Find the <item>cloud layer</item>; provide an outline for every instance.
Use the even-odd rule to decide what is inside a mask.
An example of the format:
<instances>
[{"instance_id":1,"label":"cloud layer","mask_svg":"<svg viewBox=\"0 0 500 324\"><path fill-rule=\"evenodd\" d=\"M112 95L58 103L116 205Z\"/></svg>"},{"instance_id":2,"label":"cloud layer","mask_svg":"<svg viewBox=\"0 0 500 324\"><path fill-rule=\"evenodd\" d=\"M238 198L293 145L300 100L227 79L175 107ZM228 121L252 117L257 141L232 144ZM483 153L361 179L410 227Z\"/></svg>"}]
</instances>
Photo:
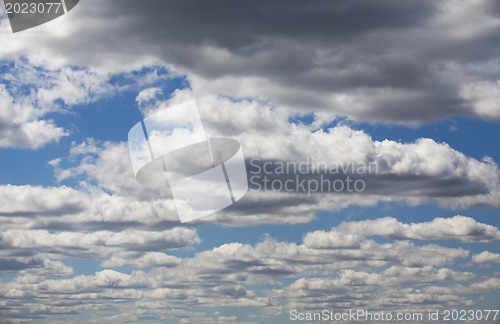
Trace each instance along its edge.
<instances>
[{"instance_id":1,"label":"cloud layer","mask_svg":"<svg viewBox=\"0 0 500 324\"><path fill-rule=\"evenodd\" d=\"M287 321L288 310L359 309L426 312L430 309L481 308L497 298L500 287L498 276L500 229L493 224L466 215L478 215L463 208L500 208L500 172L493 157L473 158L449 145L427 137L404 143L394 138L374 139L361 122L417 126L456 115L496 122L500 119L499 5L490 0L396 1L382 0L298 1L256 0L251 3L227 0L204 2L194 0L166 1L86 0L59 19L25 32L12 34L6 18L0 19L0 155L18 148L40 150L40 160L32 161L34 167L52 167L56 182L50 185L0 183L0 272L0 322L135 322L230 323ZM119 100L124 93L134 99L127 103L144 115L195 98L208 136L235 138L241 143L250 176L266 177L279 182L295 179L296 173L265 172L266 165L306 163L314 172L319 162L344 167L351 164L376 165L375 171L361 174L349 169L328 176L330 180L360 179L366 187L360 192L262 190L255 187L261 179L251 184L251 191L233 207L181 227L170 188L139 185L133 174L124 133L110 141L94 138L64 140L74 134L60 122L63 115L71 125L72 118L110 98ZM444 209L463 209L424 221L405 215L344 222L327 229L314 221L321 217L337 217L336 212L351 207L404 206L400 210L430 203ZM264 236L223 241L226 233L260 233ZM289 230L300 238L290 241L276 237ZM306 181L319 181L318 173L298 174Z\"/></svg>"},{"instance_id":2,"label":"cloud layer","mask_svg":"<svg viewBox=\"0 0 500 324\"><path fill-rule=\"evenodd\" d=\"M421 228L432 226L435 230L431 235L436 240L455 240L474 243L480 235L474 228L484 228L490 232L493 240L500 240L499 229L462 216L447 219L436 219L427 223L404 224L388 218L370 221L374 224L393 224L382 234L390 239L386 242L376 242L372 229L378 226L365 226L367 221L343 223L327 232L319 231L306 233L301 244L273 240L270 236L255 244L230 243L196 253L193 257L176 257L152 250L163 250L199 242L195 231L185 229L157 232L123 232L118 234L97 232L90 234L69 233L51 234L38 231L6 232L2 237L2 254L27 256L23 249L46 257L40 265L22 271L15 280L4 283L0 289L2 306L10 309L9 316L24 318L43 318L50 315L58 315L71 320L73 314L90 310L108 322L119 322L125 316L134 321L149 320L168 320L183 316L194 322L207 315L203 310L223 304L227 307L250 307L262 316L277 315L294 308L309 311L333 308L340 310L353 308L383 309L390 311L401 310L398 304L415 311L429 308L476 305L471 295L487 293L500 289L500 281L495 278L485 279L470 272L451 269L445 266L470 258L470 251L433 244L415 244L407 239ZM67 256L108 258L101 266L116 268L100 270L94 274L72 276L72 268L65 266L63 262L50 260ZM118 270L123 267L146 268L128 273ZM471 256L474 262L484 262L483 254ZM74 242L78 242L79 249L73 249ZM45 278L56 275L63 279Z\"/></svg>"},{"instance_id":3,"label":"cloud layer","mask_svg":"<svg viewBox=\"0 0 500 324\"><path fill-rule=\"evenodd\" d=\"M150 2L146 5L138 5L135 1L85 2L63 17L39 28L39 32L2 36L5 43L0 56L6 59L24 54L37 64L54 67L70 63L107 73L134 69L152 63L168 64L172 69L187 74L193 88L200 93L212 93L269 100L290 114L326 111L332 120L338 115L375 122L412 124L456 115L498 119L500 115L498 96L500 92L497 80L498 72L498 5L486 0L465 3L458 0L436 1L411 1L403 4L380 0L367 4L361 1L321 2L312 3L302 2L261 1L246 4L220 0L208 5L192 0L180 2ZM5 20L1 23L5 31L9 28Z\"/></svg>"}]
</instances>

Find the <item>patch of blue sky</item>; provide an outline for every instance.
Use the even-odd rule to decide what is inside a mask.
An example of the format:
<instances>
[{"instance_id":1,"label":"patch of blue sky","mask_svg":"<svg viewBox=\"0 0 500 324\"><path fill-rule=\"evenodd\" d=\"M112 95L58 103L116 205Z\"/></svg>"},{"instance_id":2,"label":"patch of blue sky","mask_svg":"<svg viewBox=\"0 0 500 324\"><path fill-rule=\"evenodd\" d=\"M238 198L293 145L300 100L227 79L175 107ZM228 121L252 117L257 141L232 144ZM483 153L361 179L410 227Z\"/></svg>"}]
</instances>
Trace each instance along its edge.
<instances>
[{"instance_id":1,"label":"patch of blue sky","mask_svg":"<svg viewBox=\"0 0 500 324\"><path fill-rule=\"evenodd\" d=\"M289 118L287 122L292 123L296 125L311 125L314 121L314 115L315 114L312 113L303 115L298 114L294 116Z\"/></svg>"},{"instance_id":2,"label":"patch of blue sky","mask_svg":"<svg viewBox=\"0 0 500 324\"><path fill-rule=\"evenodd\" d=\"M65 265L74 268L74 273L72 277L80 275L84 275L88 276L93 275L97 272L103 270L100 265L103 260L92 258L66 258L61 260Z\"/></svg>"},{"instance_id":3,"label":"patch of blue sky","mask_svg":"<svg viewBox=\"0 0 500 324\"><path fill-rule=\"evenodd\" d=\"M66 152L57 146L49 146L45 148L37 150L8 148L6 149L0 149L0 184L23 185L35 185L52 186L57 184L53 174L52 167L47 162L60 156Z\"/></svg>"}]
</instances>

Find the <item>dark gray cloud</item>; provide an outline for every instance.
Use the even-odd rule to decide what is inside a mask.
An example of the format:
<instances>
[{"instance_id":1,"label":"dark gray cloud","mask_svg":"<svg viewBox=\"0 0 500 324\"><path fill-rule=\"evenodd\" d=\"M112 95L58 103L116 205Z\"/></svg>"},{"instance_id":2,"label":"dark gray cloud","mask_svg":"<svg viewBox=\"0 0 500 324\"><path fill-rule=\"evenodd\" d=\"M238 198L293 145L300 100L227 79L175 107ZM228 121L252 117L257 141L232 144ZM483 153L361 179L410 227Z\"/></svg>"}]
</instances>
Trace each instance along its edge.
<instances>
[{"instance_id":1,"label":"dark gray cloud","mask_svg":"<svg viewBox=\"0 0 500 324\"><path fill-rule=\"evenodd\" d=\"M269 191L308 194L346 194L362 192L368 195L372 194L381 196L400 197L457 197L477 195L490 193L492 189L488 183L474 179L468 179L458 175L452 176L444 173L441 177L422 174L414 174L410 169L407 174L398 174L391 172L390 168L385 166L378 169L373 168L372 172L364 174L349 171L344 173L340 168L310 171L290 168L289 173L283 173L282 166L291 162L274 160L253 160L247 159L246 164L250 190L259 191ZM299 201L294 197L285 203L288 206L300 205ZM256 207L268 208L271 206L265 205ZM265 168L265 163L274 166Z\"/></svg>"},{"instance_id":2,"label":"dark gray cloud","mask_svg":"<svg viewBox=\"0 0 500 324\"><path fill-rule=\"evenodd\" d=\"M467 3L456 1L408 1L400 2L383 0L369 1L254 1L245 3L226 0L207 2L193 0L183 1L150 1L144 3L128 0L102 2L87 1L74 9L71 23L78 36L58 37L44 36L44 42L49 52L58 49L54 54L77 64L115 70L146 57L156 57L191 76L197 88L225 94L270 99L276 104L304 112L320 109L362 120L404 123L414 123L458 115L486 118L500 118L499 106L480 108L479 103L482 99L472 94L464 96L464 87L482 82L495 82L500 72L498 67L488 68L483 64L496 62L500 41L495 22L498 5L488 0Z\"/></svg>"},{"instance_id":3,"label":"dark gray cloud","mask_svg":"<svg viewBox=\"0 0 500 324\"><path fill-rule=\"evenodd\" d=\"M16 272L22 270L32 268L41 267L44 265L43 264L42 260L36 259L30 259L26 261L28 262L23 262L19 261L14 258L2 258L0 264L0 271L4 272L11 272L9 271Z\"/></svg>"}]
</instances>

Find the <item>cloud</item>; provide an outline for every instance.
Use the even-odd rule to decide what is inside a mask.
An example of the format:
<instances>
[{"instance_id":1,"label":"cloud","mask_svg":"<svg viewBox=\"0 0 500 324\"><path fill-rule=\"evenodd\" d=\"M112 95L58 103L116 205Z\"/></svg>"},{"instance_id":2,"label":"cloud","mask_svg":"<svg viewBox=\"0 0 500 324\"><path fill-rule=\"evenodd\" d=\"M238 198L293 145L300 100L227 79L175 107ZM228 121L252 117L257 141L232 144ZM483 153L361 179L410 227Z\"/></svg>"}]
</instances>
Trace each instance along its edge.
<instances>
[{"instance_id":1,"label":"cloud","mask_svg":"<svg viewBox=\"0 0 500 324\"><path fill-rule=\"evenodd\" d=\"M100 71L95 71L86 67L65 66L52 68L45 66L39 66L23 58L17 58L12 61L1 61L0 72L0 147L7 148L22 148L37 149L52 143L59 143L60 139L70 135L69 131L57 125L53 118L65 115L78 113L74 108L83 105L93 103L104 98L108 98L122 91L150 86L156 82L172 77L166 71L156 67L147 67L138 71L134 70L126 73L110 74Z\"/></svg>"},{"instance_id":2,"label":"cloud","mask_svg":"<svg viewBox=\"0 0 500 324\"><path fill-rule=\"evenodd\" d=\"M430 139L421 139L413 143L401 143L389 140L375 141L366 133L344 125L337 125L325 130L310 131L315 126L290 123L282 114L271 109L268 105L251 100L238 102L208 96L199 101L199 110L206 119L205 127L210 136L232 136L242 142L250 179L255 168L250 161L255 157L262 163L290 162L297 163L308 161L334 163L341 166L351 163L373 163L377 165L376 172L361 177L366 183L367 191L358 193L314 193L310 195L300 192L251 191L238 203L222 212L202 219L198 223L216 222L231 226L239 226L288 223L292 224L305 223L315 218L315 212L322 210L338 210L352 205L374 206L379 203L404 202L414 205L433 201L447 208L460 208L485 205L495 207L499 204L498 168L490 158L480 161L468 157L444 143L437 143ZM81 186L77 189L65 187L1 186L2 204L0 215L5 229L18 228L79 231L124 230L133 226L145 230L165 229L177 225L178 219L168 186L159 188L141 185L134 179L126 143L103 142L89 139L82 143L73 143L68 157L55 159L49 163L54 167L56 179L63 183L68 179L78 180ZM409 239L433 239L432 230L418 230L412 226L413 231ZM157 103L160 108L181 99L190 91L178 91L170 101ZM242 128L238 128L237 122L231 116L231 110L238 110L244 115ZM475 226L473 221L464 218L461 227ZM483 239L494 239L487 230L478 228L485 231ZM287 180L272 174L270 179ZM251 131L258 124L261 128L259 132ZM473 229L469 237L459 239L473 239ZM450 237L460 233L449 233Z\"/></svg>"},{"instance_id":3,"label":"cloud","mask_svg":"<svg viewBox=\"0 0 500 324\"><path fill-rule=\"evenodd\" d=\"M114 268L126 267L139 268L162 267L171 267L176 266L180 264L182 260L180 258L172 256L157 252L148 252L137 258L134 258L132 254L129 258L110 257L112 258L104 261L102 264L103 267ZM199 243L199 239L194 241Z\"/></svg>"},{"instance_id":4,"label":"cloud","mask_svg":"<svg viewBox=\"0 0 500 324\"><path fill-rule=\"evenodd\" d=\"M359 243L360 237L356 232L352 232L357 234L337 232L332 231L327 233L323 231L318 231L310 233L304 237L304 244L309 247L317 249L345 248L357 248Z\"/></svg>"},{"instance_id":5,"label":"cloud","mask_svg":"<svg viewBox=\"0 0 500 324\"><path fill-rule=\"evenodd\" d=\"M328 246L326 242L350 233L355 233L360 236L383 236L390 239L399 240L458 240L464 242L481 242L485 243L489 242L500 241L500 232L496 227L479 222L472 218L458 215L451 218L436 218L429 222L407 224L400 222L396 219L391 217L381 218L374 220L369 220L344 223L328 232L318 232L318 236L325 236L323 245ZM314 245L319 243L306 237L304 241Z\"/></svg>"},{"instance_id":6,"label":"cloud","mask_svg":"<svg viewBox=\"0 0 500 324\"><path fill-rule=\"evenodd\" d=\"M249 100L235 102L229 99L207 96L198 99L198 106L208 134L213 137L228 136L236 138L242 145L250 173L249 180L253 176L264 176L257 166L263 167L264 163L307 163L314 171L323 163L327 169L333 166L341 170L345 168L349 171L351 166L370 166L370 171L362 175L351 172L340 172L330 176L331 180L348 175L364 180L367 189L362 193L364 197L373 196L374 200L391 197L397 197L418 204L424 201L434 201L447 208L465 208L484 205L497 206L500 200L499 177L498 168L491 158L486 157L481 161L468 157L445 143L439 143L429 138L421 138L411 143L403 143L389 139L380 141L372 139L370 134L341 123L327 127L321 127L323 117L318 116L311 125L291 123L286 115L265 103ZM266 176L272 181L276 179L282 183L291 178L295 178L296 174L278 175L272 174ZM175 104L177 95L182 99L189 91L175 92L175 96L167 104ZM317 171L316 174L303 177L321 182ZM352 200L360 201L355 194ZM348 195L344 195L344 199L350 200ZM253 166L252 159L257 159Z\"/></svg>"},{"instance_id":7,"label":"cloud","mask_svg":"<svg viewBox=\"0 0 500 324\"><path fill-rule=\"evenodd\" d=\"M477 114L496 119L498 119L500 112L500 81L492 82L494 81L479 81L481 82L471 83L463 85L461 92L462 97L471 101L474 103L474 107L477 112Z\"/></svg>"},{"instance_id":8,"label":"cloud","mask_svg":"<svg viewBox=\"0 0 500 324\"><path fill-rule=\"evenodd\" d=\"M366 132L341 124L324 129L314 129L315 125L296 124L288 121L285 115L272 109L269 105L252 100L236 102L228 99L209 96L198 99L198 105L208 137L232 137L241 142L246 159L250 191L241 201L220 213L200 220L195 223L217 222L237 226L288 223L294 224L307 222L314 218L314 213L321 210L338 210L352 205L365 206L374 206L381 202L403 202L412 205L432 202L446 208L467 208L477 206L497 207L500 201L499 171L497 166L491 158L486 157L481 161L468 157L445 143L440 143L428 138L419 139L412 143L402 143L388 139L381 141L374 140ZM122 198L124 203L154 201L172 204L171 193L168 187L154 187L141 185L134 178L126 143L102 142L90 138L82 143L73 143L69 156L49 162L54 167L56 179L62 183L71 178L87 184L92 184L113 195L109 198L118 201ZM296 184L309 181L320 183L324 177L331 182L348 177L362 181L365 191L357 192L318 190L310 192L302 190L273 190L270 185L265 189L263 181L284 183L289 180ZM166 109L190 96L190 90L175 91L172 99L155 101L155 109ZM306 175L296 171L276 172L276 166L288 164L300 165L305 163L310 171ZM357 173L359 165L369 167L368 172ZM317 171L322 164L326 166L326 173ZM234 111L238 111L241 119L235 119Z\"/></svg>"},{"instance_id":9,"label":"cloud","mask_svg":"<svg viewBox=\"0 0 500 324\"><path fill-rule=\"evenodd\" d=\"M68 136L69 132L63 128L56 125L54 121L46 117L51 113L57 113L62 114L67 113L68 107L79 104L92 102L105 95L112 92L112 86L106 82L106 77L92 73L87 70L67 67L56 70L48 70L34 66L24 60L17 60L2 66L0 77L1 82L0 87L0 147L26 148L37 149L54 142L58 143L62 137Z\"/></svg>"},{"instance_id":10,"label":"cloud","mask_svg":"<svg viewBox=\"0 0 500 324\"><path fill-rule=\"evenodd\" d=\"M117 267L131 266L141 268L156 266L175 266L180 262L176 257L170 256L157 252L153 253L147 251L156 251L173 250L190 247L201 242L195 230L182 228L175 228L169 230L153 232L147 231L128 230L117 233L106 231L98 231L90 233L58 232L53 234L43 230L8 230L1 233L0 238L2 270L7 271L23 270L40 275L60 275L64 276L72 274L72 269L69 269L59 261L54 262L48 259L64 259L69 257L84 258L95 258L103 260L103 265Z\"/></svg>"},{"instance_id":11,"label":"cloud","mask_svg":"<svg viewBox=\"0 0 500 324\"><path fill-rule=\"evenodd\" d=\"M338 277L332 278L300 278L285 288L276 291L277 295L286 297L290 301L288 307L297 307L301 309L321 309L324 303L331 302L336 304L338 308L365 307L372 309L379 309L389 305L391 297L394 301L404 299L406 305L421 304L422 300L413 297L419 295L418 291L406 290L407 296L401 295L394 291L412 285L427 285L433 282L439 282L443 283L449 281L455 282L468 281L474 278L473 273L461 273L444 268L436 269L432 267L412 268L390 267L384 271L377 273L359 272L351 270L340 271ZM442 302L454 301L451 296L447 296L439 301ZM357 300L360 295L370 296L369 300ZM430 300L437 302L438 298L434 297Z\"/></svg>"},{"instance_id":12,"label":"cloud","mask_svg":"<svg viewBox=\"0 0 500 324\"><path fill-rule=\"evenodd\" d=\"M77 232L86 232L105 231L118 232L132 228L145 231L160 231L180 225L178 219L173 200L165 199L164 195L157 199L149 199L144 201L134 200L118 195L110 195L92 186L82 187L80 191L63 186L59 187L53 187L17 186L7 185L0 187L2 206L0 213L0 219L3 231L22 229Z\"/></svg>"},{"instance_id":13,"label":"cloud","mask_svg":"<svg viewBox=\"0 0 500 324\"><path fill-rule=\"evenodd\" d=\"M140 91L136 98L137 103L139 107L139 108L144 115L148 115L148 111L156 108L155 105L157 102L157 96L162 93L162 89L158 87L153 87L151 88L147 88Z\"/></svg>"},{"instance_id":14,"label":"cloud","mask_svg":"<svg viewBox=\"0 0 500 324\"><path fill-rule=\"evenodd\" d=\"M479 254L476 254L472 256L472 262L479 263L488 263L492 262L496 263L500 263L500 254L494 253L488 251L484 251Z\"/></svg>"},{"instance_id":15,"label":"cloud","mask_svg":"<svg viewBox=\"0 0 500 324\"><path fill-rule=\"evenodd\" d=\"M439 1L413 1L403 4L380 0L368 4L358 1L284 4L278 1L262 1L245 4L224 0L217 1L207 6L191 0L180 3L155 2L142 7L131 1L113 1L103 4L97 1L82 3L69 14L37 28L33 33L4 35L2 41L5 45L0 54L5 60L22 54L37 64L54 67L72 64L106 72L129 71L148 65L164 63L180 73L186 74L195 92L229 95L238 98L254 98L271 101L290 115L299 112L328 111L334 119L337 115L373 122L413 124L458 115L488 119L499 117L495 94L481 90L482 84L494 84L498 76L498 41L496 13L499 9L488 0L466 3L456 0ZM192 6L203 9L193 13Z\"/></svg>"},{"instance_id":16,"label":"cloud","mask_svg":"<svg viewBox=\"0 0 500 324\"><path fill-rule=\"evenodd\" d=\"M7 148L14 147L31 148L36 149L52 142L57 142L63 137L69 135L64 129L55 125L51 120L40 119L40 114L34 106L29 103L18 103L14 98L6 89L4 85L0 85L0 147Z\"/></svg>"},{"instance_id":17,"label":"cloud","mask_svg":"<svg viewBox=\"0 0 500 324\"><path fill-rule=\"evenodd\" d=\"M469 252L460 248L451 248L433 244L415 244L388 237L388 241L379 243L361 236L355 238L339 235L323 244L312 244L316 242L324 242L322 231L305 233L303 243L280 242L268 237L256 244L228 243L198 252L192 257L176 257L153 251L159 247L138 242L161 240L172 240L175 236L173 232L161 232L138 236L136 232L82 234L72 235L67 233L55 234L37 249L43 251L51 241L65 250L73 250L67 242L83 242L82 246L97 252L102 247L111 253L101 253L103 267L152 268L148 271L135 270L125 273L112 269L103 269L92 275L80 275L61 279L44 278L52 272L68 277L71 270L61 262L46 261L39 271L28 269L11 281L4 283L0 289L1 300L8 301L13 316L25 316L27 308L43 307L45 313L31 312L28 317L78 313L91 310L110 317L125 313L138 320L167 320L178 316L195 320L209 316L208 311L223 304L227 307L252 307L256 312L280 314L290 309L316 310L325 308L348 309L356 307L394 311L404 306L414 309L474 305L470 295L498 290L498 280L479 277L472 273L459 271L444 266L456 264L457 260L468 258ZM9 236L16 245L32 249L35 241L39 241L36 234L29 232ZM443 230L449 225L437 219L430 222L418 223L411 226L432 224ZM359 222L342 223L332 231L338 232L350 225L357 226ZM178 230L182 236L196 235L190 230ZM134 246L147 246L144 250L134 252ZM99 312L112 306L114 311ZM80 255L85 256L87 252L83 248ZM341 244L347 237L349 244ZM377 234L364 233L370 237ZM42 301L39 296L46 296Z\"/></svg>"},{"instance_id":18,"label":"cloud","mask_svg":"<svg viewBox=\"0 0 500 324\"><path fill-rule=\"evenodd\" d=\"M20 271L21 274L25 274L25 276L20 276L15 279L20 280L27 278L29 279L31 277L28 275L34 275L34 280L30 280L31 282L26 283L30 283L38 281L41 277L45 276L66 277L70 276L74 274L74 270L72 267L66 266L63 262L59 260L53 261L49 259L44 259L40 267L30 268Z\"/></svg>"},{"instance_id":19,"label":"cloud","mask_svg":"<svg viewBox=\"0 0 500 324\"><path fill-rule=\"evenodd\" d=\"M412 125L457 115L495 121L499 118L498 6L485 0L466 2L457 0L393 2L388 0L286 3L258 0L252 4L223 0L208 4L195 1L140 3L125 0L87 1L58 19L25 33L11 34L6 19L0 19L1 58L0 115L0 147L39 149L70 134L50 116L76 112L75 106L96 102L121 91L135 90L138 109L145 115L187 98L196 98L207 135L233 137L241 142L249 168L252 157L259 160L257 164L312 161L345 165L351 163L376 163L376 172L361 175L367 190L355 193L252 191L234 206L190 225L201 227L208 223L239 226L312 223L318 211L334 212L346 207L401 203L411 206L434 202L445 208L500 207L499 169L492 158L473 159L445 143L423 137L407 144L390 139L378 140L351 125L351 121ZM486 272L467 271L498 261L498 253L480 250L481 244L499 242L499 229L463 215L409 223L391 217L343 223L328 230L316 227L304 233L302 242L286 242L268 236L256 243L208 244L195 253L181 251L201 242L197 229L180 227L170 189L140 185L133 177L126 144L89 139L72 144L68 154L49 161L60 186L0 185L0 270L17 274L0 285L0 308L10 310L4 317L16 321L61 319L66 322L81 321L81 314L90 314L90 322L243 322L240 308L252 309L251 321L270 321L292 308L306 310L323 309L378 308L392 311L474 307L481 296L497 294L500 280ZM98 259L100 266L92 275L72 268L70 259ZM175 76L185 77L187 87L168 96L168 88L157 82ZM272 180L289 180L293 175L272 175ZM467 249L469 242L479 249L472 255ZM351 171L333 175L343 180ZM228 312L213 314L223 304ZM299 122L303 116L312 122Z\"/></svg>"},{"instance_id":20,"label":"cloud","mask_svg":"<svg viewBox=\"0 0 500 324\"><path fill-rule=\"evenodd\" d=\"M194 230L182 228L175 228L170 230L158 232L149 232L145 231L129 230L117 233L106 231L98 231L90 233L75 233L61 232L53 234L43 230L8 230L3 232L1 243L5 248L18 249L22 249L34 251L45 251L62 255L71 255L75 254L81 256L86 254L85 250L91 253L97 253L99 246L106 247L109 253L113 253L113 248L122 248L128 251L138 251L152 249L175 249L188 246L194 243L200 243L199 238Z\"/></svg>"}]
</instances>

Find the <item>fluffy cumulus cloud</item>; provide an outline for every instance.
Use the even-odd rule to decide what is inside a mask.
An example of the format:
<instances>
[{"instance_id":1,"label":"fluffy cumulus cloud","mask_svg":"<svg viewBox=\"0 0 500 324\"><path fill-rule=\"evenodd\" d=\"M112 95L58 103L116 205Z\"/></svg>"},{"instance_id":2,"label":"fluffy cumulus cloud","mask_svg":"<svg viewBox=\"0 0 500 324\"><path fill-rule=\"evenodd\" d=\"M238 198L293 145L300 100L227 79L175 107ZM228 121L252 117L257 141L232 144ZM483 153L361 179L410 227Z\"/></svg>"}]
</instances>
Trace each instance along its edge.
<instances>
[{"instance_id":1,"label":"fluffy cumulus cloud","mask_svg":"<svg viewBox=\"0 0 500 324\"><path fill-rule=\"evenodd\" d=\"M59 141L61 137L69 135L64 129L55 125L52 121L40 118L43 114L35 107L28 102L17 102L13 97L6 89L4 85L0 85L0 147L13 147L38 148L50 142Z\"/></svg>"},{"instance_id":2,"label":"fluffy cumulus cloud","mask_svg":"<svg viewBox=\"0 0 500 324\"><path fill-rule=\"evenodd\" d=\"M500 261L500 254L487 251L484 251L479 254L476 254L472 256L472 261L476 263L488 263L492 262L499 263Z\"/></svg>"}]
</instances>

